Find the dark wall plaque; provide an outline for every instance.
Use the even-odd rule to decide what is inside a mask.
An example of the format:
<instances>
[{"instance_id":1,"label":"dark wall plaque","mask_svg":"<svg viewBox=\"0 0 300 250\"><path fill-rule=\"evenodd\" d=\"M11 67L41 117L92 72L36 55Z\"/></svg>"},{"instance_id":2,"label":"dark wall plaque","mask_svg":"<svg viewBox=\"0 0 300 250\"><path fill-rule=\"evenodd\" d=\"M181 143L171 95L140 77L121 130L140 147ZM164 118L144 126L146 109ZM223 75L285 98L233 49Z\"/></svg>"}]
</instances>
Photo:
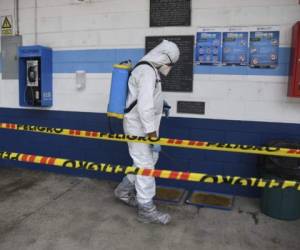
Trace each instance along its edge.
<instances>
[{"instance_id":1,"label":"dark wall plaque","mask_svg":"<svg viewBox=\"0 0 300 250\"><path fill-rule=\"evenodd\" d=\"M191 0L150 0L150 27L167 26L191 26Z\"/></svg>"},{"instance_id":2,"label":"dark wall plaque","mask_svg":"<svg viewBox=\"0 0 300 250\"><path fill-rule=\"evenodd\" d=\"M178 101L177 104L177 112L180 113L198 114L205 114L205 102L185 101Z\"/></svg>"},{"instance_id":3,"label":"dark wall plaque","mask_svg":"<svg viewBox=\"0 0 300 250\"><path fill-rule=\"evenodd\" d=\"M193 88L193 58L194 40L194 36L173 36L159 37L146 37L146 53L156 46L164 39L175 42L178 46L180 51L180 56L179 60L172 69L170 74L166 77L162 76L162 91L187 92L192 92Z\"/></svg>"}]
</instances>

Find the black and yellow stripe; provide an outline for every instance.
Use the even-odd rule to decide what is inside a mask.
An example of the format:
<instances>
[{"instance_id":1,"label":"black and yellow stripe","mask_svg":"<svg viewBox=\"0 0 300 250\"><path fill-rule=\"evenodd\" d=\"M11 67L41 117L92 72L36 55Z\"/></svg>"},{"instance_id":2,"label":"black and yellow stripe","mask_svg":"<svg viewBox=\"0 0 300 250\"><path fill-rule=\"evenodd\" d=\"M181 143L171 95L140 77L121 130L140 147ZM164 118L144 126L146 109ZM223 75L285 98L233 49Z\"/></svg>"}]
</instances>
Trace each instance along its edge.
<instances>
[{"instance_id":1,"label":"black and yellow stripe","mask_svg":"<svg viewBox=\"0 0 300 250\"><path fill-rule=\"evenodd\" d=\"M157 178L170 179L176 180L212 184L219 184L238 185L244 187L271 188L294 189L300 191L300 183L298 182L289 180L279 181L275 179L266 179L251 177L252 178L247 178L236 176L210 175L203 173L198 173L177 171L154 169L144 169L131 166L126 166L110 164L68 159L35 155L4 151L0 151L0 159L45 165L53 166L63 168L73 169L75 171L79 169L89 172L99 172L111 174L130 174L155 177Z\"/></svg>"}]
</instances>

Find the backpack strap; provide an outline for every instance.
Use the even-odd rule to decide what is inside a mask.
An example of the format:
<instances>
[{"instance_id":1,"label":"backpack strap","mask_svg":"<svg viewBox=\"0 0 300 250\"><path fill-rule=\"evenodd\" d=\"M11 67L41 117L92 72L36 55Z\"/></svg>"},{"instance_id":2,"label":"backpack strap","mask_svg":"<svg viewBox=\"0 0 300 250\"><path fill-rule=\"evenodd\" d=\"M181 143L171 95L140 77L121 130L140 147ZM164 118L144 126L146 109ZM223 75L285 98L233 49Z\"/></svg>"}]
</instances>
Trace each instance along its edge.
<instances>
[{"instance_id":1,"label":"backpack strap","mask_svg":"<svg viewBox=\"0 0 300 250\"><path fill-rule=\"evenodd\" d=\"M136 105L137 104L137 100L136 100L130 104L128 108L125 108L124 113L126 114L130 112Z\"/></svg>"},{"instance_id":2,"label":"backpack strap","mask_svg":"<svg viewBox=\"0 0 300 250\"><path fill-rule=\"evenodd\" d=\"M145 61L141 61L137 63L134 67L131 72L136 68L141 65L148 65L152 68L153 68L156 75L156 84L160 82L159 78L158 78L155 67L149 62ZM137 100L133 101L129 106L130 107L125 108L124 111L125 114L129 113L136 105L137 104ZM131 73L130 74L131 76Z\"/></svg>"}]
</instances>

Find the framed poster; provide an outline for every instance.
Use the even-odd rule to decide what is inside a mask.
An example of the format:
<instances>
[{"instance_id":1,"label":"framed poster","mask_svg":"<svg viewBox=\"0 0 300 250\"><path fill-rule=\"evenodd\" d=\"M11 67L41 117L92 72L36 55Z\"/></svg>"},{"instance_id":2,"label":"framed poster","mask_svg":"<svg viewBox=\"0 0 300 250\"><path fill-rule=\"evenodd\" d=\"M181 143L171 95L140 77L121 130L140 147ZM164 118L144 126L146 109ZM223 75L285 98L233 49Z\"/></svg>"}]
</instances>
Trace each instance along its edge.
<instances>
[{"instance_id":1,"label":"framed poster","mask_svg":"<svg viewBox=\"0 0 300 250\"><path fill-rule=\"evenodd\" d=\"M220 32L197 32L196 39L196 44L195 61L197 64L210 65L217 65L221 63L222 50L221 49L221 37L222 33Z\"/></svg>"},{"instance_id":2,"label":"framed poster","mask_svg":"<svg viewBox=\"0 0 300 250\"><path fill-rule=\"evenodd\" d=\"M222 61L224 65L248 65L248 32L224 32L223 35L223 44L222 57Z\"/></svg>"},{"instance_id":3,"label":"framed poster","mask_svg":"<svg viewBox=\"0 0 300 250\"><path fill-rule=\"evenodd\" d=\"M162 82L162 91L185 92L192 92L193 88L193 60L194 40L194 36L155 36L153 37L146 37L146 53L156 46L164 39L171 41L177 44L179 48L180 52L180 56L179 60L173 67L170 73L167 77L161 76Z\"/></svg>"},{"instance_id":4,"label":"framed poster","mask_svg":"<svg viewBox=\"0 0 300 250\"><path fill-rule=\"evenodd\" d=\"M275 68L278 64L279 42L279 31L252 31L254 32L250 32L250 51L249 62L251 67L264 68Z\"/></svg>"}]
</instances>

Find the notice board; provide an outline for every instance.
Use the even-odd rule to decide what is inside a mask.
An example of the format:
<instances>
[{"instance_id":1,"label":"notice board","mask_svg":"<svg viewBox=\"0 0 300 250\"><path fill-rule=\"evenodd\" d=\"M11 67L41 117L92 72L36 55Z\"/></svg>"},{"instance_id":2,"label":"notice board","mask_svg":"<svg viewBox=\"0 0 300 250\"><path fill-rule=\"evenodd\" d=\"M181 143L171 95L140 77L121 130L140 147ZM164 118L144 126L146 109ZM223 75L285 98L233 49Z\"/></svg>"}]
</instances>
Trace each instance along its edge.
<instances>
[{"instance_id":1,"label":"notice board","mask_svg":"<svg viewBox=\"0 0 300 250\"><path fill-rule=\"evenodd\" d=\"M179 48L180 52L180 56L179 60L172 69L170 73L167 77L161 76L162 80L162 91L179 92L192 92L193 88L193 60L194 36L154 36L152 37L146 37L146 53L156 46L164 39L171 41L177 44Z\"/></svg>"}]
</instances>

